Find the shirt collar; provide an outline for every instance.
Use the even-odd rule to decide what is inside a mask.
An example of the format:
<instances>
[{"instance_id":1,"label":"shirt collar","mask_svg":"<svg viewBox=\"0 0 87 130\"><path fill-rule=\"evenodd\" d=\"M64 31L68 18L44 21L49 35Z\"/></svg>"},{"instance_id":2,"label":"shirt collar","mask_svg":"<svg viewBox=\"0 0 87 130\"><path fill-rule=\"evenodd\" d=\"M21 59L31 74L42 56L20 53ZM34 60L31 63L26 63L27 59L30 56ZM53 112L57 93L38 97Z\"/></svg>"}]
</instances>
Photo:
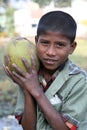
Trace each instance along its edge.
<instances>
[{"instance_id":1,"label":"shirt collar","mask_svg":"<svg viewBox=\"0 0 87 130\"><path fill-rule=\"evenodd\" d=\"M51 77L49 81L47 83L43 75L43 71L42 68L40 69L39 74L39 81L44 91L48 90L47 89L55 79L59 73L59 72L63 70L64 67L67 60L62 64L62 65L57 68L57 69Z\"/></svg>"}]
</instances>

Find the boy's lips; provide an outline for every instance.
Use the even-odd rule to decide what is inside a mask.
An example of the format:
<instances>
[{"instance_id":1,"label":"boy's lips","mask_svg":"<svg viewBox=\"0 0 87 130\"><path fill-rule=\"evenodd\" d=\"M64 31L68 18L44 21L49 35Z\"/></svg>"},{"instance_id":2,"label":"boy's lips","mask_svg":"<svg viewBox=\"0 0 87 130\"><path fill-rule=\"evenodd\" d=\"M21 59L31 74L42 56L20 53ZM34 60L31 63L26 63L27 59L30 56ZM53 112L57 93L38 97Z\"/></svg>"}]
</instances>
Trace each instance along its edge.
<instances>
[{"instance_id":1,"label":"boy's lips","mask_svg":"<svg viewBox=\"0 0 87 130\"><path fill-rule=\"evenodd\" d=\"M56 64L54 63L58 61L54 59L44 59L44 62L47 64Z\"/></svg>"}]
</instances>

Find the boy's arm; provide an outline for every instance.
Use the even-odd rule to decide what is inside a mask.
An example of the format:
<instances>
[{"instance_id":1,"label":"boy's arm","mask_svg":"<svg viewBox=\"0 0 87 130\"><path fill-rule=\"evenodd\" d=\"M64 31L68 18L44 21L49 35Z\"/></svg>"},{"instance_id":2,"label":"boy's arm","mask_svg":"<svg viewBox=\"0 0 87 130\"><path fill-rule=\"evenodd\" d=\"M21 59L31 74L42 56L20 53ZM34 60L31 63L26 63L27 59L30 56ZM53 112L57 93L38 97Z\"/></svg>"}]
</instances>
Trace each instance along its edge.
<instances>
[{"instance_id":1,"label":"boy's arm","mask_svg":"<svg viewBox=\"0 0 87 130\"><path fill-rule=\"evenodd\" d=\"M36 124L36 113L35 106L35 102L31 95L25 90L24 95L25 100L24 98L25 103L24 107L24 111L21 121L22 126L24 129L25 130L35 130Z\"/></svg>"},{"instance_id":2,"label":"boy's arm","mask_svg":"<svg viewBox=\"0 0 87 130\"><path fill-rule=\"evenodd\" d=\"M66 126L68 125L65 125L63 117L58 113L59 112L55 110L54 107L53 107L45 96L43 92L41 91L37 91L41 93L40 94L36 92L35 93L34 97L38 104L41 110L49 124L53 129L54 127L54 130L62 129L64 130L75 130L77 129L72 127L71 129L70 129ZM24 112L21 119L21 123L24 129L25 130L29 130L29 129L31 130L35 130L36 128L36 119L35 106L34 101L31 95L26 91L24 92L25 98ZM44 104L46 105L43 105Z\"/></svg>"},{"instance_id":3,"label":"boy's arm","mask_svg":"<svg viewBox=\"0 0 87 130\"><path fill-rule=\"evenodd\" d=\"M58 111L56 111L56 110L51 104L45 95L42 91L43 90L38 89L38 91L34 93L34 96L32 92L32 94L35 99L41 110L44 115L44 116L50 125L54 130L59 130L57 129L62 130L70 130L68 126L67 128L67 126L64 122L63 119Z\"/></svg>"},{"instance_id":4,"label":"boy's arm","mask_svg":"<svg viewBox=\"0 0 87 130\"><path fill-rule=\"evenodd\" d=\"M27 73L23 72L20 68L15 65L14 66L14 67L17 71L19 73L13 72L11 72L8 68L7 66L5 69L7 73L13 80L14 81L21 86L22 86L22 88L28 92L25 97L25 108L23 117L22 122L23 127L26 128L25 130L33 130L36 122L35 111L34 104L32 97L33 97L39 106L41 110L44 115L44 119L45 117L51 127L55 130L69 130L69 129L65 124L62 118L61 117L61 116L52 105L45 95L43 91L41 90L39 86L40 86L38 79L38 77L35 65L34 66L34 62L33 65L32 69L29 69L29 66L27 61L25 60L23 61L28 71ZM32 128L31 129L28 127L31 127L32 125ZM31 119L31 116L34 116L34 118L32 117ZM33 123L34 120L34 125ZM29 92L29 96L28 94ZM32 108L34 109L31 109Z\"/></svg>"}]
</instances>

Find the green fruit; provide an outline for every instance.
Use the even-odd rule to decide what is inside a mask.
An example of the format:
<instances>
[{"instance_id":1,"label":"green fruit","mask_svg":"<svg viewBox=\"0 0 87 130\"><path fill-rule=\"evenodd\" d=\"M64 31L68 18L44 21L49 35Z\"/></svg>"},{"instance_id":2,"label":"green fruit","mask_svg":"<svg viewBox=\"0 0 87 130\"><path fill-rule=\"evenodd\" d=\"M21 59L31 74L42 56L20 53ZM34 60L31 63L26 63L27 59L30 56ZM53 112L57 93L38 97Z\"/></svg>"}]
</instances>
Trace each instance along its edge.
<instances>
[{"instance_id":1,"label":"green fruit","mask_svg":"<svg viewBox=\"0 0 87 130\"><path fill-rule=\"evenodd\" d=\"M5 65L9 67L9 68L12 72L13 70L15 71L12 65L14 63L23 70L26 71L26 69L22 61L21 60L23 56L29 63L31 69L32 66L31 57L32 56L36 57L35 58L37 71L39 68L39 62L36 51L36 47L35 44L30 41L26 38L21 37L17 37L15 38L10 40L6 46L5 48L4 57L4 61Z\"/></svg>"}]
</instances>

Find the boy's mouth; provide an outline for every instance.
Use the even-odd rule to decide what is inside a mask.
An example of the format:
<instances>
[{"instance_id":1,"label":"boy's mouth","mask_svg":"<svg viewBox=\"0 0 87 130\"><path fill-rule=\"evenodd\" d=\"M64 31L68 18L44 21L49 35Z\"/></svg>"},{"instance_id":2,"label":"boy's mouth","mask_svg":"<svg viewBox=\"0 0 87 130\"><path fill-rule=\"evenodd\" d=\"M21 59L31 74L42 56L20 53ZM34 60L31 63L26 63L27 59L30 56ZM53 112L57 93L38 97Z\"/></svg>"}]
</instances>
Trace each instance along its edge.
<instances>
[{"instance_id":1,"label":"boy's mouth","mask_svg":"<svg viewBox=\"0 0 87 130\"><path fill-rule=\"evenodd\" d=\"M53 64L51 65L56 64L54 63L58 60L50 59L44 59L44 62L47 64Z\"/></svg>"}]
</instances>

